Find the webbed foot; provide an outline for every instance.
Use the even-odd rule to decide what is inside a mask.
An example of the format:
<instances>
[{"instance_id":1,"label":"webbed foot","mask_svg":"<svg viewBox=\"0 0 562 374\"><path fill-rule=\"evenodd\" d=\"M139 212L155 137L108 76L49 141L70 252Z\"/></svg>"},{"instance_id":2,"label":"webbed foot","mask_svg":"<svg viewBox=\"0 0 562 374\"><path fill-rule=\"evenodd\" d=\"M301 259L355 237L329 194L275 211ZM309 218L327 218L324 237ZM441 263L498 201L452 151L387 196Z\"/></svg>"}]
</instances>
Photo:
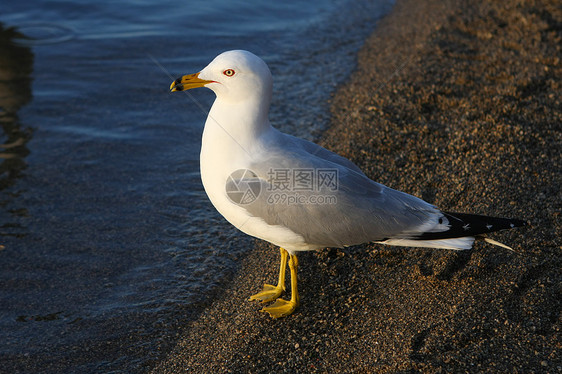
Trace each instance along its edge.
<instances>
[{"instance_id":1,"label":"webbed foot","mask_svg":"<svg viewBox=\"0 0 562 374\"><path fill-rule=\"evenodd\" d=\"M262 291L249 297L249 301L258 300L263 303L270 302L278 299L284 291L283 287L270 285L271 284L265 284Z\"/></svg>"},{"instance_id":2,"label":"webbed foot","mask_svg":"<svg viewBox=\"0 0 562 374\"><path fill-rule=\"evenodd\" d=\"M297 274L298 260L296 255L291 255L284 249L280 247L281 257L279 280L278 285L274 286L269 284L265 284L262 291L253 295L249 299L250 301L255 300L261 301L262 303L275 301L272 305L263 308L262 311L267 312L273 318L278 318L287 316L293 313L299 304L299 299L297 287ZM289 259L288 263L291 271L291 300L287 301L279 298L285 290L285 273L287 261L287 257Z\"/></svg>"},{"instance_id":3,"label":"webbed foot","mask_svg":"<svg viewBox=\"0 0 562 374\"><path fill-rule=\"evenodd\" d=\"M293 300L289 301L282 299L277 299L275 303L268 307L264 307L261 311L266 312L274 319L287 316L293 313L299 304Z\"/></svg>"}]
</instances>

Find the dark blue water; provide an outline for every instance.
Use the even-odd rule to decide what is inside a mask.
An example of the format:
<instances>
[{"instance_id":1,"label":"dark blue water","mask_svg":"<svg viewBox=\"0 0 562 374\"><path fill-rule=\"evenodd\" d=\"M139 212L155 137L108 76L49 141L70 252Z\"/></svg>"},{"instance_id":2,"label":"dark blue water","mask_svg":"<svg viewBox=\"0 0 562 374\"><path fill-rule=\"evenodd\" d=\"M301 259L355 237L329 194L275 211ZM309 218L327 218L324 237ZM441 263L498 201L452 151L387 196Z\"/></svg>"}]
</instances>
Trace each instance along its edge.
<instances>
[{"instance_id":1,"label":"dark blue water","mask_svg":"<svg viewBox=\"0 0 562 374\"><path fill-rule=\"evenodd\" d=\"M246 49L258 54L270 64L275 83L271 123L287 132L313 140L327 124L330 93L352 73L357 50L390 6L390 0L255 2L216 0L202 2L154 1L53 1L28 0L4 2L0 16L0 243L0 337L0 372L137 372L146 370L171 347L186 322L195 317L220 288L253 242L222 219L207 200L200 181L198 153L206 114L186 96L168 94L171 77L198 71L223 50ZM192 93L203 109L211 107L213 93L202 89Z\"/></svg>"}]
</instances>

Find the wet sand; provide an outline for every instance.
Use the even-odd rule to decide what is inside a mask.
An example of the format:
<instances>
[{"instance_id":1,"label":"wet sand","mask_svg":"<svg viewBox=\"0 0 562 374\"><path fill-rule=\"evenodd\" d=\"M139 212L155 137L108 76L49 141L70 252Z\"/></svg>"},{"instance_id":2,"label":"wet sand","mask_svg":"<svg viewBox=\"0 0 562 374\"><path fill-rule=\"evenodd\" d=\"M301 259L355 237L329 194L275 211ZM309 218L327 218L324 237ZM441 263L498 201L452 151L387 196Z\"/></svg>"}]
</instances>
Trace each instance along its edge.
<instances>
[{"instance_id":1,"label":"wet sand","mask_svg":"<svg viewBox=\"0 0 562 374\"><path fill-rule=\"evenodd\" d=\"M463 251L399 248L370 244L343 249L330 249L300 254L299 281L302 305L294 315L278 320L269 319L258 304L247 302L248 296L260 290L263 283L277 281L278 249L261 241L243 261L241 269L217 300L183 331L176 347L153 371L159 373L385 372L561 372L561 223L562 148L561 57L562 10L556 1L398 1L392 13L382 20L359 54L358 69L334 97L332 108L332 124L320 143L354 161L374 180L418 196L446 210L527 219L531 226L490 236L513 247L517 253L479 242L472 251Z\"/></svg>"}]
</instances>

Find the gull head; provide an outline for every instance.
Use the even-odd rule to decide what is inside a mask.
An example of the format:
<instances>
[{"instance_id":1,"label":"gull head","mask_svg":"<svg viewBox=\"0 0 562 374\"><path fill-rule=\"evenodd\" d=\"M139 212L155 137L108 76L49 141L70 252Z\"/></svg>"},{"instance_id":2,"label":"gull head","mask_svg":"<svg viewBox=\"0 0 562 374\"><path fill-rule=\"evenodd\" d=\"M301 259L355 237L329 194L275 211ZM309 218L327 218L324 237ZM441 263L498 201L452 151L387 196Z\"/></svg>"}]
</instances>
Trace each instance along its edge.
<instances>
[{"instance_id":1,"label":"gull head","mask_svg":"<svg viewBox=\"0 0 562 374\"><path fill-rule=\"evenodd\" d=\"M250 100L266 101L268 104L271 98L272 86L272 78L270 70L264 61L257 56L247 51L239 50L234 50L225 52L219 55L208 65L198 73L185 75L175 80L170 87L171 92L188 90L193 88L202 87L206 87L214 91L218 99L224 101L233 103Z\"/></svg>"}]
</instances>

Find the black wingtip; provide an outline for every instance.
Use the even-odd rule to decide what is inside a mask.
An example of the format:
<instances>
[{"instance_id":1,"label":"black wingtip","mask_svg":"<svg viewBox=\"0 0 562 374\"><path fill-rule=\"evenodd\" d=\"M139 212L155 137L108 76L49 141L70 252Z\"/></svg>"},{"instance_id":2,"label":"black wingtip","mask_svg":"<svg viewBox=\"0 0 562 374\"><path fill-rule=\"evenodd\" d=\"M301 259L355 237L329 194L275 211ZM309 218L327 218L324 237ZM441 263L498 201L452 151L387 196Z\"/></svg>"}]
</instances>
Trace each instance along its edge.
<instances>
[{"instance_id":1,"label":"black wingtip","mask_svg":"<svg viewBox=\"0 0 562 374\"><path fill-rule=\"evenodd\" d=\"M445 239L472 236L476 236L502 230L512 229L529 225L528 221L517 219L513 219L494 217L472 214L460 213L442 212L449 222L450 227L448 230L440 232L427 232L422 234L418 239L428 240Z\"/></svg>"},{"instance_id":2,"label":"black wingtip","mask_svg":"<svg viewBox=\"0 0 562 374\"><path fill-rule=\"evenodd\" d=\"M524 226L530 225L529 221L517 219L508 219L502 218L502 219L507 221L510 222L510 226L509 228L523 227Z\"/></svg>"}]
</instances>

